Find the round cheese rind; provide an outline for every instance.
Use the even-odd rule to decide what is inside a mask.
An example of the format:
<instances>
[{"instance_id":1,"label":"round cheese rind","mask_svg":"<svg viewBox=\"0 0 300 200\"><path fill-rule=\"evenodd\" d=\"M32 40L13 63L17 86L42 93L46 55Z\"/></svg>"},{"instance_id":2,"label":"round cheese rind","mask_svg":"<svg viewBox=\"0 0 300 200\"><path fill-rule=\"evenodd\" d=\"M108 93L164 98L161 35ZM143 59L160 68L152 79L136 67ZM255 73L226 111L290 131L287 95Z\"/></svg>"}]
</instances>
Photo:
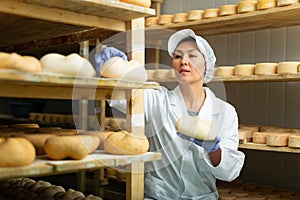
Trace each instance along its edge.
<instances>
[{"instance_id":1,"label":"round cheese rind","mask_svg":"<svg viewBox=\"0 0 300 200\"><path fill-rule=\"evenodd\" d=\"M216 75L222 77L230 76L234 76L235 72L235 67L233 66L219 66L217 69Z\"/></svg>"},{"instance_id":2,"label":"round cheese rind","mask_svg":"<svg viewBox=\"0 0 300 200\"><path fill-rule=\"evenodd\" d=\"M232 15L237 13L237 6L233 4L229 4L231 5L224 5L220 7L220 11L219 15L221 16L225 16Z\"/></svg>"},{"instance_id":3,"label":"round cheese rind","mask_svg":"<svg viewBox=\"0 0 300 200\"><path fill-rule=\"evenodd\" d=\"M145 26L147 27L151 26L158 25L159 17L149 17L145 19Z\"/></svg>"},{"instance_id":4,"label":"round cheese rind","mask_svg":"<svg viewBox=\"0 0 300 200\"><path fill-rule=\"evenodd\" d=\"M238 64L240 65L236 65L235 68L235 76L247 76L254 75L255 71L255 65L253 64Z\"/></svg>"},{"instance_id":5,"label":"round cheese rind","mask_svg":"<svg viewBox=\"0 0 300 200\"><path fill-rule=\"evenodd\" d=\"M188 13L188 20L190 21L203 19L203 16L204 10L190 10Z\"/></svg>"},{"instance_id":6,"label":"round cheese rind","mask_svg":"<svg viewBox=\"0 0 300 200\"><path fill-rule=\"evenodd\" d=\"M283 147L288 146L288 139L290 134L286 133L270 133L267 135L266 144L269 146L279 146Z\"/></svg>"},{"instance_id":7,"label":"round cheese rind","mask_svg":"<svg viewBox=\"0 0 300 200\"><path fill-rule=\"evenodd\" d=\"M175 15L174 13L173 22L176 23L184 22L188 21L188 13L176 13Z\"/></svg>"},{"instance_id":8,"label":"round cheese rind","mask_svg":"<svg viewBox=\"0 0 300 200\"><path fill-rule=\"evenodd\" d=\"M203 17L204 19L215 18L219 16L219 13L220 9L218 8L212 8L204 10Z\"/></svg>"},{"instance_id":9,"label":"round cheese rind","mask_svg":"<svg viewBox=\"0 0 300 200\"><path fill-rule=\"evenodd\" d=\"M298 0L277 0L277 6L284 6L296 3L298 3Z\"/></svg>"},{"instance_id":10,"label":"round cheese rind","mask_svg":"<svg viewBox=\"0 0 300 200\"><path fill-rule=\"evenodd\" d=\"M275 74L277 73L277 63L257 63L255 66L255 75L260 75Z\"/></svg>"},{"instance_id":11,"label":"round cheese rind","mask_svg":"<svg viewBox=\"0 0 300 200\"><path fill-rule=\"evenodd\" d=\"M249 129L243 129L239 128L238 131L239 135L239 139L249 139L253 137L253 131Z\"/></svg>"},{"instance_id":12,"label":"round cheese rind","mask_svg":"<svg viewBox=\"0 0 300 200\"><path fill-rule=\"evenodd\" d=\"M176 125L175 127L177 131L189 137L194 138L201 140L214 140L218 134L219 133L219 129L218 128L211 120L207 120L201 119L197 116L191 117L193 116L183 116L177 120Z\"/></svg>"},{"instance_id":13,"label":"round cheese rind","mask_svg":"<svg viewBox=\"0 0 300 200\"><path fill-rule=\"evenodd\" d=\"M290 135L289 138L288 143L288 147L296 148L300 148L300 135Z\"/></svg>"},{"instance_id":14,"label":"round cheese rind","mask_svg":"<svg viewBox=\"0 0 300 200\"><path fill-rule=\"evenodd\" d=\"M245 1L241 1L237 3L237 13L244 13L254 11L256 11L257 1L247 0L243 0Z\"/></svg>"},{"instance_id":15,"label":"round cheese rind","mask_svg":"<svg viewBox=\"0 0 300 200\"><path fill-rule=\"evenodd\" d=\"M252 142L254 143L261 144L266 144L266 140L269 133L267 132L253 132Z\"/></svg>"},{"instance_id":16,"label":"round cheese rind","mask_svg":"<svg viewBox=\"0 0 300 200\"><path fill-rule=\"evenodd\" d=\"M293 73L297 73L298 71L298 67L300 66L300 62L280 62L279 64L278 62L277 68L277 72L278 74Z\"/></svg>"},{"instance_id":17,"label":"round cheese rind","mask_svg":"<svg viewBox=\"0 0 300 200\"><path fill-rule=\"evenodd\" d=\"M161 25L169 24L173 22L174 15L173 17L173 15L165 14L164 15L160 15L159 18L159 22L157 22Z\"/></svg>"},{"instance_id":18,"label":"round cheese rind","mask_svg":"<svg viewBox=\"0 0 300 200\"><path fill-rule=\"evenodd\" d=\"M277 0L258 0L257 3L257 10L263 10L275 7L277 6Z\"/></svg>"}]
</instances>

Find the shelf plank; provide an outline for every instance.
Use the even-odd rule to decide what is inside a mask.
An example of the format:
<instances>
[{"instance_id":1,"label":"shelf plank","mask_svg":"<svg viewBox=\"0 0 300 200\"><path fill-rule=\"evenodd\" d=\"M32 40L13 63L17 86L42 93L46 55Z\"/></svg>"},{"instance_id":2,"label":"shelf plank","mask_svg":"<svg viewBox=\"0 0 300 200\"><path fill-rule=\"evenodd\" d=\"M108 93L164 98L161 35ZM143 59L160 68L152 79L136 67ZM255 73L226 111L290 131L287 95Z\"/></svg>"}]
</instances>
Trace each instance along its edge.
<instances>
[{"instance_id":1,"label":"shelf plank","mask_svg":"<svg viewBox=\"0 0 300 200\"><path fill-rule=\"evenodd\" d=\"M239 144L239 148L244 149L258 150L263 151L270 151L277 152L294 153L300 153L300 149L287 147L275 147L269 146L265 144L257 144L249 142L250 143Z\"/></svg>"},{"instance_id":2,"label":"shelf plank","mask_svg":"<svg viewBox=\"0 0 300 200\"><path fill-rule=\"evenodd\" d=\"M238 14L227 16L208 19L203 19L195 21L191 21L179 23L173 23L165 25L160 25L146 28L149 31L158 31L157 33L162 32L158 30L168 29L179 30L184 28L188 28L192 29L197 33L201 35L212 35L232 33L259 30L263 29L272 28L286 27L291 26L300 25L300 20L299 16L300 10L300 3L296 3L291 5L280 7L271 8L266 10L254 11L246 13ZM167 37L168 33L164 36Z\"/></svg>"}]
</instances>

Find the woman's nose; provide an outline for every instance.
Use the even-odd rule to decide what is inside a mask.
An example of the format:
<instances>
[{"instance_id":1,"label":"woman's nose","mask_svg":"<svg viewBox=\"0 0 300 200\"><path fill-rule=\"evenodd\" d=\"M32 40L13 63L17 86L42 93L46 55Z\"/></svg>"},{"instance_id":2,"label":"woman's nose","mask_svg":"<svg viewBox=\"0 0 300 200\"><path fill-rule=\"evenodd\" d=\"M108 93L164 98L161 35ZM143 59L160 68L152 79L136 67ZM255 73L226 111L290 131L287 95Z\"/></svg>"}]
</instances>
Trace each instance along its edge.
<instances>
[{"instance_id":1,"label":"woman's nose","mask_svg":"<svg viewBox=\"0 0 300 200\"><path fill-rule=\"evenodd\" d=\"M188 64L188 60L186 56L183 56L181 59L181 64L183 65L187 65Z\"/></svg>"}]
</instances>

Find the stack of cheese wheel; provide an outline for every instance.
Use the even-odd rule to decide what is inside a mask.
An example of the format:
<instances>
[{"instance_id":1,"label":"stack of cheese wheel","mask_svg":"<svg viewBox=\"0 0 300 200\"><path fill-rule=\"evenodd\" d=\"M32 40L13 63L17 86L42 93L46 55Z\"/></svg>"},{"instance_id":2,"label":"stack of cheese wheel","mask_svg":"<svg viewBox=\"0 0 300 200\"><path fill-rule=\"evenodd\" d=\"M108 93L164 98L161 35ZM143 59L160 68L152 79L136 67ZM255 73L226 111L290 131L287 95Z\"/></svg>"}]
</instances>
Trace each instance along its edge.
<instances>
[{"instance_id":1,"label":"stack of cheese wheel","mask_svg":"<svg viewBox=\"0 0 300 200\"><path fill-rule=\"evenodd\" d=\"M203 17L204 19L215 18L219 16L220 9L218 8L212 8L204 10Z\"/></svg>"},{"instance_id":2,"label":"stack of cheese wheel","mask_svg":"<svg viewBox=\"0 0 300 200\"><path fill-rule=\"evenodd\" d=\"M204 10L190 10L188 13L188 20L191 21L203 19L203 16Z\"/></svg>"},{"instance_id":3,"label":"stack of cheese wheel","mask_svg":"<svg viewBox=\"0 0 300 200\"><path fill-rule=\"evenodd\" d=\"M255 65L253 64L238 64L240 65L236 65L235 68L235 76L247 76L254 75L255 71Z\"/></svg>"},{"instance_id":4,"label":"stack of cheese wheel","mask_svg":"<svg viewBox=\"0 0 300 200\"><path fill-rule=\"evenodd\" d=\"M175 15L174 13L173 22L176 23L184 22L188 21L188 13L176 13Z\"/></svg>"},{"instance_id":5,"label":"stack of cheese wheel","mask_svg":"<svg viewBox=\"0 0 300 200\"><path fill-rule=\"evenodd\" d=\"M293 73L297 73L298 71L298 67L300 66L300 62L280 62L279 64L278 62L277 68L277 72L278 74Z\"/></svg>"},{"instance_id":6,"label":"stack of cheese wheel","mask_svg":"<svg viewBox=\"0 0 300 200\"><path fill-rule=\"evenodd\" d=\"M224 16L233 15L237 13L237 6L232 4L228 5L224 5L220 7L220 11L219 15L222 16Z\"/></svg>"},{"instance_id":7,"label":"stack of cheese wheel","mask_svg":"<svg viewBox=\"0 0 300 200\"><path fill-rule=\"evenodd\" d=\"M257 3L257 1L249 0L246 0L238 2L237 7L237 13L245 13L253 11L256 11Z\"/></svg>"},{"instance_id":8,"label":"stack of cheese wheel","mask_svg":"<svg viewBox=\"0 0 300 200\"><path fill-rule=\"evenodd\" d=\"M145 19L145 26L150 27L148 26L153 26L158 25L159 19L159 17L149 17Z\"/></svg>"},{"instance_id":9,"label":"stack of cheese wheel","mask_svg":"<svg viewBox=\"0 0 300 200\"><path fill-rule=\"evenodd\" d=\"M216 75L220 77L233 76L234 76L235 72L235 67L233 66L219 66L217 69Z\"/></svg>"},{"instance_id":10,"label":"stack of cheese wheel","mask_svg":"<svg viewBox=\"0 0 300 200\"><path fill-rule=\"evenodd\" d=\"M277 6L284 6L292 4L298 3L298 0L277 0Z\"/></svg>"},{"instance_id":11,"label":"stack of cheese wheel","mask_svg":"<svg viewBox=\"0 0 300 200\"><path fill-rule=\"evenodd\" d=\"M257 3L257 10L263 10L275 7L277 6L277 0L258 0Z\"/></svg>"},{"instance_id":12,"label":"stack of cheese wheel","mask_svg":"<svg viewBox=\"0 0 300 200\"><path fill-rule=\"evenodd\" d=\"M158 24L161 25L169 24L173 22L174 15L166 14L162 15L160 15L159 18Z\"/></svg>"},{"instance_id":13,"label":"stack of cheese wheel","mask_svg":"<svg viewBox=\"0 0 300 200\"><path fill-rule=\"evenodd\" d=\"M257 63L255 67L255 75L261 75L276 74L277 72L277 63Z\"/></svg>"}]
</instances>

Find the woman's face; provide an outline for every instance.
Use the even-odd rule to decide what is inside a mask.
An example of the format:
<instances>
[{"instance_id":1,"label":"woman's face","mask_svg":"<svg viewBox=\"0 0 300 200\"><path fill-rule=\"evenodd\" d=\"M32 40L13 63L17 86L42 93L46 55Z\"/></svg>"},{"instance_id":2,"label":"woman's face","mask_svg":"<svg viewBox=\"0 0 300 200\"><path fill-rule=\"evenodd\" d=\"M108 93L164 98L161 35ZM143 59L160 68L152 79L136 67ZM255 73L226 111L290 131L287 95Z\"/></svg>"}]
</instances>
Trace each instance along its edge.
<instances>
[{"instance_id":1,"label":"woman's face","mask_svg":"<svg viewBox=\"0 0 300 200\"><path fill-rule=\"evenodd\" d=\"M204 79L205 65L205 61L204 57L200 51L199 50L195 42L191 41L185 41L181 43L180 43L176 49L172 60L172 65L176 72L177 79L179 79L179 81L185 81L191 84L197 82L202 81L203 83Z\"/></svg>"}]
</instances>

